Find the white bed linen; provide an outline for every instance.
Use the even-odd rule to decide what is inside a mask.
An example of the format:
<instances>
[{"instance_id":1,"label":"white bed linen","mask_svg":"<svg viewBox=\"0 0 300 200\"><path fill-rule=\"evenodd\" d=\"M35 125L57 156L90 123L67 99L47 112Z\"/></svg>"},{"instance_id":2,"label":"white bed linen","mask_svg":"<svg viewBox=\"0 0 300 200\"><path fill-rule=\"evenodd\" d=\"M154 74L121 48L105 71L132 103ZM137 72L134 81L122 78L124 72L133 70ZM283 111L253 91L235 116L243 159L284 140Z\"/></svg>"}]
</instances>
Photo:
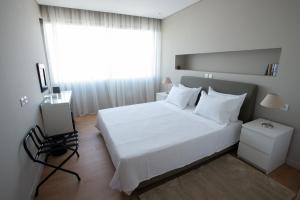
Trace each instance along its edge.
<instances>
[{"instance_id":1,"label":"white bed linen","mask_svg":"<svg viewBox=\"0 0 300 200\"><path fill-rule=\"evenodd\" d=\"M156 102L106 109L98 111L96 127L101 131L112 160L116 170L111 183L112 188L121 190L129 195L141 182L162 174L174 169L179 168L222 150L238 142L242 121L237 121L226 126L221 125L197 115L193 114L193 108L189 108L182 110L173 105L163 101Z\"/></svg>"}]
</instances>

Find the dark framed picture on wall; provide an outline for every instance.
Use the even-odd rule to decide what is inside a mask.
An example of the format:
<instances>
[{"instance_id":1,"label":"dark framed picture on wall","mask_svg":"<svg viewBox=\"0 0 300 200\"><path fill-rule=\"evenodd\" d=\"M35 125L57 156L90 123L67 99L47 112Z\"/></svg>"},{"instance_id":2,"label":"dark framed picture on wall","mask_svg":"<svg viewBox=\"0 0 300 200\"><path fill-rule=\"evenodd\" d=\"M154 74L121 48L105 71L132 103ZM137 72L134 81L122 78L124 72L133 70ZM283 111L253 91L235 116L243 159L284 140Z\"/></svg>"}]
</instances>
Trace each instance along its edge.
<instances>
[{"instance_id":1,"label":"dark framed picture on wall","mask_svg":"<svg viewBox=\"0 0 300 200\"><path fill-rule=\"evenodd\" d=\"M45 68L44 64L38 63L36 64L38 76L39 78L40 88L42 93L48 89L47 81L46 77Z\"/></svg>"}]
</instances>

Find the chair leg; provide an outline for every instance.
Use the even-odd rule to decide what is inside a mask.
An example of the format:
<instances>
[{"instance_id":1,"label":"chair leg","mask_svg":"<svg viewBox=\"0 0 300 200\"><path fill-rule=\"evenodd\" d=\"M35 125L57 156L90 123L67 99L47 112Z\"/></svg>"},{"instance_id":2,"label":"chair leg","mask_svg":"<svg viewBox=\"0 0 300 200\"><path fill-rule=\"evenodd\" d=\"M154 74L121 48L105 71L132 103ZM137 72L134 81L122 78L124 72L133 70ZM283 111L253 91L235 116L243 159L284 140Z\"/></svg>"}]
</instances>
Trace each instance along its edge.
<instances>
[{"instance_id":1,"label":"chair leg","mask_svg":"<svg viewBox=\"0 0 300 200\"><path fill-rule=\"evenodd\" d=\"M74 151L75 151L76 154L79 159L80 156L77 149L72 149L74 148L67 147L67 149Z\"/></svg>"},{"instance_id":2,"label":"chair leg","mask_svg":"<svg viewBox=\"0 0 300 200\"><path fill-rule=\"evenodd\" d=\"M70 170L68 170L61 167L77 152L77 149L75 149L59 166L57 166L41 161L37 161L40 163L47 166L54 168L54 170L45 177L38 185L36 189L35 196L37 196L39 191L40 186L46 182L57 170L65 171L64 172L72 174L76 176L78 181L82 180L81 179L79 175L77 173Z\"/></svg>"},{"instance_id":3,"label":"chair leg","mask_svg":"<svg viewBox=\"0 0 300 200\"><path fill-rule=\"evenodd\" d=\"M47 153L45 160L45 162L48 162L49 153L48 155Z\"/></svg>"}]
</instances>

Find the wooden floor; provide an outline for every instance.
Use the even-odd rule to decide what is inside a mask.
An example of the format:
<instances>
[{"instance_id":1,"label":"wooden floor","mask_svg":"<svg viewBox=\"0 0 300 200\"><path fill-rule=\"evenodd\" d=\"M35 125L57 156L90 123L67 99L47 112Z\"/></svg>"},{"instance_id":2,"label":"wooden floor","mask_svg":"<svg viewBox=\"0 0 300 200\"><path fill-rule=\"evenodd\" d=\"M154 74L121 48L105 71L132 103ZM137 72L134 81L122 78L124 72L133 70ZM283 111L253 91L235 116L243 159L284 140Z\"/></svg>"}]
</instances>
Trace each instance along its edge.
<instances>
[{"instance_id":1,"label":"wooden floor","mask_svg":"<svg viewBox=\"0 0 300 200\"><path fill-rule=\"evenodd\" d=\"M97 200L101 199L110 200L126 200L131 199L135 200L139 198L135 195L129 197L117 191L112 190L109 186L109 184L114 172L114 168L111 161L103 140L98 131L95 127L94 128L96 117L92 115L81 117L76 119L76 126L80 134L80 145L79 149L80 157L78 160L75 155L64 167L75 171L81 176L81 181L78 183L75 176L61 172L55 173L40 189L39 196L35 199L40 200L56 200L60 199L67 200ZM293 168L287 165L284 165L273 172L270 177L294 191L297 192L300 187L300 171ZM53 163L57 163L63 159L63 155L62 157L49 157L49 161ZM43 177L49 173L49 168L45 168L43 172Z\"/></svg>"}]
</instances>

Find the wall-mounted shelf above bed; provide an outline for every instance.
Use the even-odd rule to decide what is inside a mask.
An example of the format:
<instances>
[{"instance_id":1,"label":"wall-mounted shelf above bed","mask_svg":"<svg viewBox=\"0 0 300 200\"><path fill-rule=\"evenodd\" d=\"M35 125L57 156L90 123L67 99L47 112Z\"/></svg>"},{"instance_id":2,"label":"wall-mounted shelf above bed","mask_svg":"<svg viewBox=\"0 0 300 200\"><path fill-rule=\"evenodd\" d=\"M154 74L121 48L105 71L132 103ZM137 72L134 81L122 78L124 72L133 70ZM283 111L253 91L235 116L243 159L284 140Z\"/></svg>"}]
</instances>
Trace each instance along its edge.
<instances>
[{"instance_id":1,"label":"wall-mounted shelf above bed","mask_svg":"<svg viewBox=\"0 0 300 200\"><path fill-rule=\"evenodd\" d=\"M251 75L272 76L276 76L278 72L281 52L281 48L270 48L268 49L242 50L240 51L214 52L191 54L183 54L175 56L175 69L180 70L187 70L200 71L211 72L230 73Z\"/></svg>"}]
</instances>

